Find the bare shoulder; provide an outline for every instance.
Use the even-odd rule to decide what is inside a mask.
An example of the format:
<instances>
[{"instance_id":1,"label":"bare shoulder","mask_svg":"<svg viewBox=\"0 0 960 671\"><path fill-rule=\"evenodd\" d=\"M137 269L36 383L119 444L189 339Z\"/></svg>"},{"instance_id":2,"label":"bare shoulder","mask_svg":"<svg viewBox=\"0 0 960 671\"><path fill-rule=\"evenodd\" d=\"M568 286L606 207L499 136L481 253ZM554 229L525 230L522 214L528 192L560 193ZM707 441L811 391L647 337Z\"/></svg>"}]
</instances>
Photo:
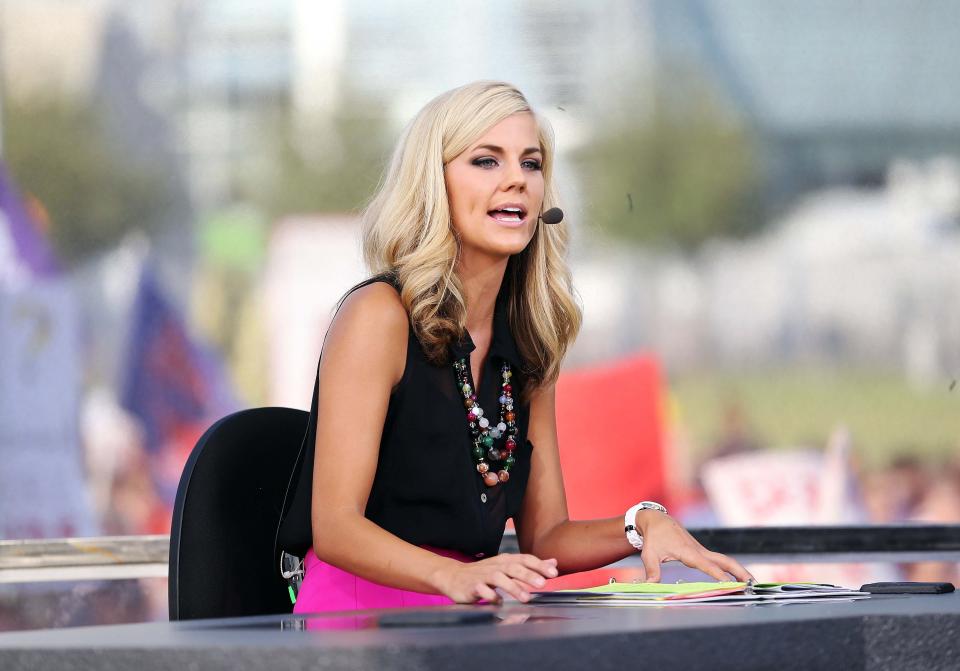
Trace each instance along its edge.
<instances>
[{"instance_id":1,"label":"bare shoulder","mask_svg":"<svg viewBox=\"0 0 960 671\"><path fill-rule=\"evenodd\" d=\"M384 282L374 282L353 291L345 298L334 323L342 321L379 330L379 334L385 336L406 335L408 326L408 316L397 291L390 285Z\"/></svg>"},{"instance_id":2,"label":"bare shoulder","mask_svg":"<svg viewBox=\"0 0 960 671\"><path fill-rule=\"evenodd\" d=\"M389 283L375 282L352 291L344 300L331 325L324 348L324 356L328 358L332 355L347 358L362 357L365 361L382 366L391 372L394 379L398 381L404 369L409 323L407 313L396 290Z\"/></svg>"}]
</instances>

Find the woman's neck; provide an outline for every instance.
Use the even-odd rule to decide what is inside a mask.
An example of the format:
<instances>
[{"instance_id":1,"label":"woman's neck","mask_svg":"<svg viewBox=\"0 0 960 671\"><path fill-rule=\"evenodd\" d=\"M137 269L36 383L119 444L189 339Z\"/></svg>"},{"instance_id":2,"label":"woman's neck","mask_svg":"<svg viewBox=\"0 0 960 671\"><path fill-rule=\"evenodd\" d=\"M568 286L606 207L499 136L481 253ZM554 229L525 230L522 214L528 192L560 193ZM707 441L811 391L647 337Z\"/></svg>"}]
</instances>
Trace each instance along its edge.
<instances>
[{"instance_id":1,"label":"woman's neck","mask_svg":"<svg viewBox=\"0 0 960 671\"><path fill-rule=\"evenodd\" d=\"M505 258L495 262L485 263L459 264L457 271L463 288L466 307L466 326L468 331L475 332L491 325L497 299L509 259Z\"/></svg>"}]
</instances>

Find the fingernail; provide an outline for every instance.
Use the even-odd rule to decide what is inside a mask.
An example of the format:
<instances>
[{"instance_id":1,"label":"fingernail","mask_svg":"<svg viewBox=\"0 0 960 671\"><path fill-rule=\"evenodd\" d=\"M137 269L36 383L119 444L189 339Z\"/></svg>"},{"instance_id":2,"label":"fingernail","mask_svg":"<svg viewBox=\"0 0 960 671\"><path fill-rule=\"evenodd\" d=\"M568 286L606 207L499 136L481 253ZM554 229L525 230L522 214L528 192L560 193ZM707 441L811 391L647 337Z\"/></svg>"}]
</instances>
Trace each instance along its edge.
<instances>
[{"instance_id":1,"label":"fingernail","mask_svg":"<svg viewBox=\"0 0 960 671\"><path fill-rule=\"evenodd\" d=\"M555 577L559 574L558 573L557 569L553 568L549 568L551 569L548 569L548 573L551 577Z\"/></svg>"},{"instance_id":2,"label":"fingernail","mask_svg":"<svg viewBox=\"0 0 960 671\"><path fill-rule=\"evenodd\" d=\"M539 587L541 587L545 585L545 580L542 578L538 577L534 580L534 584Z\"/></svg>"}]
</instances>

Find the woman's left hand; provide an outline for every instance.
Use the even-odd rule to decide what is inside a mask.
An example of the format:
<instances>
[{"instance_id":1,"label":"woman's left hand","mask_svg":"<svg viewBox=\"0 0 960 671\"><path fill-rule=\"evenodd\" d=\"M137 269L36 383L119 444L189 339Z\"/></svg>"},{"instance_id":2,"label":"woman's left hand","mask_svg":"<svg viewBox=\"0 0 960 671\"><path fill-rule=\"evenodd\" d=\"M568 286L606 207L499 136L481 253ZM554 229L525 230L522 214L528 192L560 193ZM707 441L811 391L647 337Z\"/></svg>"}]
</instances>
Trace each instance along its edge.
<instances>
[{"instance_id":1,"label":"woman's left hand","mask_svg":"<svg viewBox=\"0 0 960 671\"><path fill-rule=\"evenodd\" d=\"M655 510L642 510L637 513L637 527L643 538L643 546L641 557L645 569L647 582L659 582L661 577L661 563L670 560L678 560L689 567L702 571L718 581L728 581L730 573L736 580L745 582L753 578L751 574L735 560L720 553L707 550L670 516Z\"/></svg>"}]
</instances>

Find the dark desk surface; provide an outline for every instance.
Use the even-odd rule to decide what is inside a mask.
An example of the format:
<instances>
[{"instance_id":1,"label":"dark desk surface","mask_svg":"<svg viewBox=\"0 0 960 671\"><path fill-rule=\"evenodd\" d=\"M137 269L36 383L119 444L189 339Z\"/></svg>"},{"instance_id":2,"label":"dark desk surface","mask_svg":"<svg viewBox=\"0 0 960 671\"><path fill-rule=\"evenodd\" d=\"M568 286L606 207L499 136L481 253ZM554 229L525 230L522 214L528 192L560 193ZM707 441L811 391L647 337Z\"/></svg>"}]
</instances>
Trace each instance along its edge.
<instances>
[{"instance_id":1,"label":"dark desk surface","mask_svg":"<svg viewBox=\"0 0 960 671\"><path fill-rule=\"evenodd\" d=\"M384 610L301 618L285 616L90 627L0 634L0 668L6 670L111 669L274 669L442 669L498 671L550 669L668 669L691 668L724 669L960 669L960 592L945 595L879 596L856 602L783 605L650 607L559 607L508 605L493 609L499 619L496 624L419 628L378 628L375 620Z\"/></svg>"}]
</instances>

